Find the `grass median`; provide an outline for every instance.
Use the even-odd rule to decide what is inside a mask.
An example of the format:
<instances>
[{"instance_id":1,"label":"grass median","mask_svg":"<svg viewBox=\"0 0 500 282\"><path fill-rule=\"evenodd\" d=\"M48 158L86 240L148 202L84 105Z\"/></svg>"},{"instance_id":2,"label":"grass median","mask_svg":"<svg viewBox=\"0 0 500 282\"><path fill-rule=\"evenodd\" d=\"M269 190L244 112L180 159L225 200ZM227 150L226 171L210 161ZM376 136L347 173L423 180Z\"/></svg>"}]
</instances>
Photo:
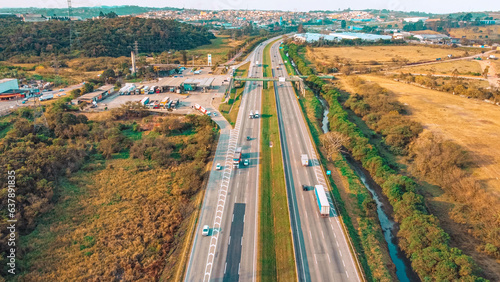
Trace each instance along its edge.
<instances>
[{"instance_id":1,"label":"grass median","mask_svg":"<svg viewBox=\"0 0 500 282\"><path fill-rule=\"evenodd\" d=\"M296 281L296 273L287 199L282 158L276 106L273 84L268 82L266 89L263 90L261 123L262 123L260 183L259 243L258 276L259 281ZM269 67L270 63L270 54L269 52L270 44L264 49L264 77L270 71Z\"/></svg>"},{"instance_id":2,"label":"grass median","mask_svg":"<svg viewBox=\"0 0 500 282\"><path fill-rule=\"evenodd\" d=\"M241 102L242 96L245 86L245 82L241 82L241 85L232 89L230 95L228 102L220 104L219 109L221 113L232 126L234 126L238 115L239 109ZM250 62L249 62L239 67L235 72L237 76L246 77L248 73Z\"/></svg>"}]
</instances>

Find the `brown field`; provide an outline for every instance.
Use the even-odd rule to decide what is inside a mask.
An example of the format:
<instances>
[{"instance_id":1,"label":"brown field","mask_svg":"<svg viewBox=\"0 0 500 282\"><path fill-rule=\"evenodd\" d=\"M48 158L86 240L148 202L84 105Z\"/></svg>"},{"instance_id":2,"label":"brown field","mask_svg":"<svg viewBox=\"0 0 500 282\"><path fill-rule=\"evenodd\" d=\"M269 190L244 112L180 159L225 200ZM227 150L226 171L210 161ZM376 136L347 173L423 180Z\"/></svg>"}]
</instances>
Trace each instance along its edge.
<instances>
[{"instance_id":1,"label":"brown field","mask_svg":"<svg viewBox=\"0 0 500 282\"><path fill-rule=\"evenodd\" d=\"M462 28L458 28L450 29L449 32L451 37L460 38L464 36L468 39L489 39L491 40L500 39L500 25L491 25L493 26L472 27Z\"/></svg>"},{"instance_id":2,"label":"brown field","mask_svg":"<svg viewBox=\"0 0 500 282\"><path fill-rule=\"evenodd\" d=\"M474 177L484 183L487 191L500 198L500 148L499 144L500 136L500 107L476 100L468 99L437 91L426 89L394 81L390 79L374 76L361 76L365 79L376 82L381 86L393 92L399 101L406 104L411 113L411 117L423 124L424 128L453 140L470 152L473 159L477 163L477 168L472 168Z\"/></svg>"},{"instance_id":3,"label":"brown field","mask_svg":"<svg viewBox=\"0 0 500 282\"><path fill-rule=\"evenodd\" d=\"M482 73L481 67L477 61L467 60L457 60L459 61L445 62L437 64L423 65L403 68L397 71L402 72L421 73L426 74L430 73L435 74L439 74L452 75L452 73L456 68L460 75L469 75L472 73Z\"/></svg>"},{"instance_id":4,"label":"brown field","mask_svg":"<svg viewBox=\"0 0 500 282\"><path fill-rule=\"evenodd\" d=\"M328 63L334 60L336 56L350 60L351 63L371 65L375 61L381 64L392 64L393 60L405 60L409 63L428 61L434 60L437 58L447 58L447 54L451 54L455 57L463 57L466 53L465 49L456 48L452 49L423 46L358 46L356 47L324 47L308 49L307 55L311 60L323 63ZM475 51L479 52L481 50L467 50L470 55Z\"/></svg>"}]
</instances>

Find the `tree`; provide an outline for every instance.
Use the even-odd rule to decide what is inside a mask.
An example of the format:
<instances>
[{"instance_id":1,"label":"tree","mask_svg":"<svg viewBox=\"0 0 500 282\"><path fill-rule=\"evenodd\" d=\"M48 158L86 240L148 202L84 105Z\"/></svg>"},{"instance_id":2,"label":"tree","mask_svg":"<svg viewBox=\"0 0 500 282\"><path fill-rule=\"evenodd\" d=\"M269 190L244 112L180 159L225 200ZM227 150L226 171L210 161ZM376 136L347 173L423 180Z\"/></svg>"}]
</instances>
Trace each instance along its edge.
<instances>
[{"instance_id":1,"label":"tree","mask_svg":"<svg viewBox=\"0 0 500 282\"><path fill-rule=\"evenodd\" d=\"M303 27L303 25L301 22L298 26L298 31L296 32L301 33L305 33L305 31Z\"/></svg>"},{"instance_id":2,"label":"tree","mask_svg":"<svg viewBox=\"0 0 500 282\"><path fill-rule=\"evenodd\" d=\"M344 29L346 28L347 24L348 23L344 20L342 20L341 23L341 28Z\"/></svg>"},{"instance_id":3,"label":"tree","mask_svg":"<svg viewBox=\"0 0 500 282\"><path fill-rule=\"evenodd\" d=\"M187 51L185 50L181 50L182 58L182 62L183 60L184 65L187 65Z\"/></svg>"}]
</instances>

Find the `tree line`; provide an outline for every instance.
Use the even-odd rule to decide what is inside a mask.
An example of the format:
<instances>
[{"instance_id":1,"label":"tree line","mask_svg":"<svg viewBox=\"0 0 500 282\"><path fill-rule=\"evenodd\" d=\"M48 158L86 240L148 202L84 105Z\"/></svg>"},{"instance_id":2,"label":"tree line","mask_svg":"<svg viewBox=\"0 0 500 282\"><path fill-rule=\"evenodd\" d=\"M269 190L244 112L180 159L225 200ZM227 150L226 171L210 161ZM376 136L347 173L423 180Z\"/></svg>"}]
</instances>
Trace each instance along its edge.
<instances>
[{"instance_id":1,"label":"tree line","mask_svg":"<svg viewBox=\"0 0 500 282\"><path fill-rule=\"evenodd\" d=\"M0 60L6 60L15 56L46 56L63 53L67 54L71 52L70 47L69 28L72 23L74 32L73 37L73 48L79 54L90 57L110 56L108 57L130 56L130 52L134 49L134 41L138 42L139 52L144 53L161 52L165 50L184 50L207 44L215 37L207 28L178 22L174 20L150 19L131 17L120 17L118 18L108 18L74 22L62 21L51 21L31 23L12 19L0 19L0 39Z\"/></svg>"}]
</instances>

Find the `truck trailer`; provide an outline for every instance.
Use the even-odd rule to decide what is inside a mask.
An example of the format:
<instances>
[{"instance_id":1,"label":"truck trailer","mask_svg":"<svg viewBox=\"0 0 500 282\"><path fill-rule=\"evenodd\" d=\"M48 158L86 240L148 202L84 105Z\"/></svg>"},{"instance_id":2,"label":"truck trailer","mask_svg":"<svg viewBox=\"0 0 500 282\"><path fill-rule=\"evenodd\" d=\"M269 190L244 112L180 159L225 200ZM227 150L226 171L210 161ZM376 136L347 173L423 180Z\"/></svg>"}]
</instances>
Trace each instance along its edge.
<instances>
[{"instance_id":1,"label":"truck trailer","mask_svg":"<svg viewBox=\"0 0 500 282\"><path fill-rule=\"evenodd\" d=\"M39 101L43 101L53 99L54 97L54 95L52 94L46 94L44 95L43 95L39 97Z\"/></svg>"},{"instance_id":2,"label":"truck trailer","mask_svg":"<svg viewBox=\"0 0 500 282\"><path fill-rule=\"evenodd\" d=\"M307 154L302 154L301 157L301 161L303 166L308 166L309 164L309 160Z\"/></svg>"},{"instance_id":3,"label":"truck trailer","mask_svg":"<svg viewBox=\"0 0 500 282\"><path fill-rule=\"evenodd\" d=\"M196 104L195 103L194 108L204 114L209 115L210 115L210 111L207 110L203 107L198 104Z\"/></svg>"},{"instance_id":4,"label":"truck trailer","mask_svg":"<svg viewBox=\"0 0 500 282\"><path fill-rule=\"evenodd\" d=\"M324 188L322 185L315 185L315 196L319 210L321 216L326 217L328 217L330 213L330 207Z\"/></svg>"},{"instance_id":5,"label":"truck trailer","mask_svg":"<svg viewBox=\"0 0 500 282\"><path fill-rule=\"evenodd\" d=\"M253 119L254 118L254 114L253 111L250 111L249 116L250 119Z\"/></svg>"},{"instance_id":6,"label":"truck trailer","mask_svg":"<svg viewBox=\"0 0 500 282\"><path fill-rule=\"evenodd\" d=\"M143 105L146 105L149 101L149 97L145 97L139 102Z\"/></svg>"},{"instance_id":7,"label":"truck trailer","mask_svg":"<svg viewBox=\"0 0 500 282\"><path fill-rule=\"evenodd\" d=\"M241 160L242 151L242 147L237 147L234 154L233 159L233 166L237 168L238 167Z\"/></svg>"}]
</instances>

